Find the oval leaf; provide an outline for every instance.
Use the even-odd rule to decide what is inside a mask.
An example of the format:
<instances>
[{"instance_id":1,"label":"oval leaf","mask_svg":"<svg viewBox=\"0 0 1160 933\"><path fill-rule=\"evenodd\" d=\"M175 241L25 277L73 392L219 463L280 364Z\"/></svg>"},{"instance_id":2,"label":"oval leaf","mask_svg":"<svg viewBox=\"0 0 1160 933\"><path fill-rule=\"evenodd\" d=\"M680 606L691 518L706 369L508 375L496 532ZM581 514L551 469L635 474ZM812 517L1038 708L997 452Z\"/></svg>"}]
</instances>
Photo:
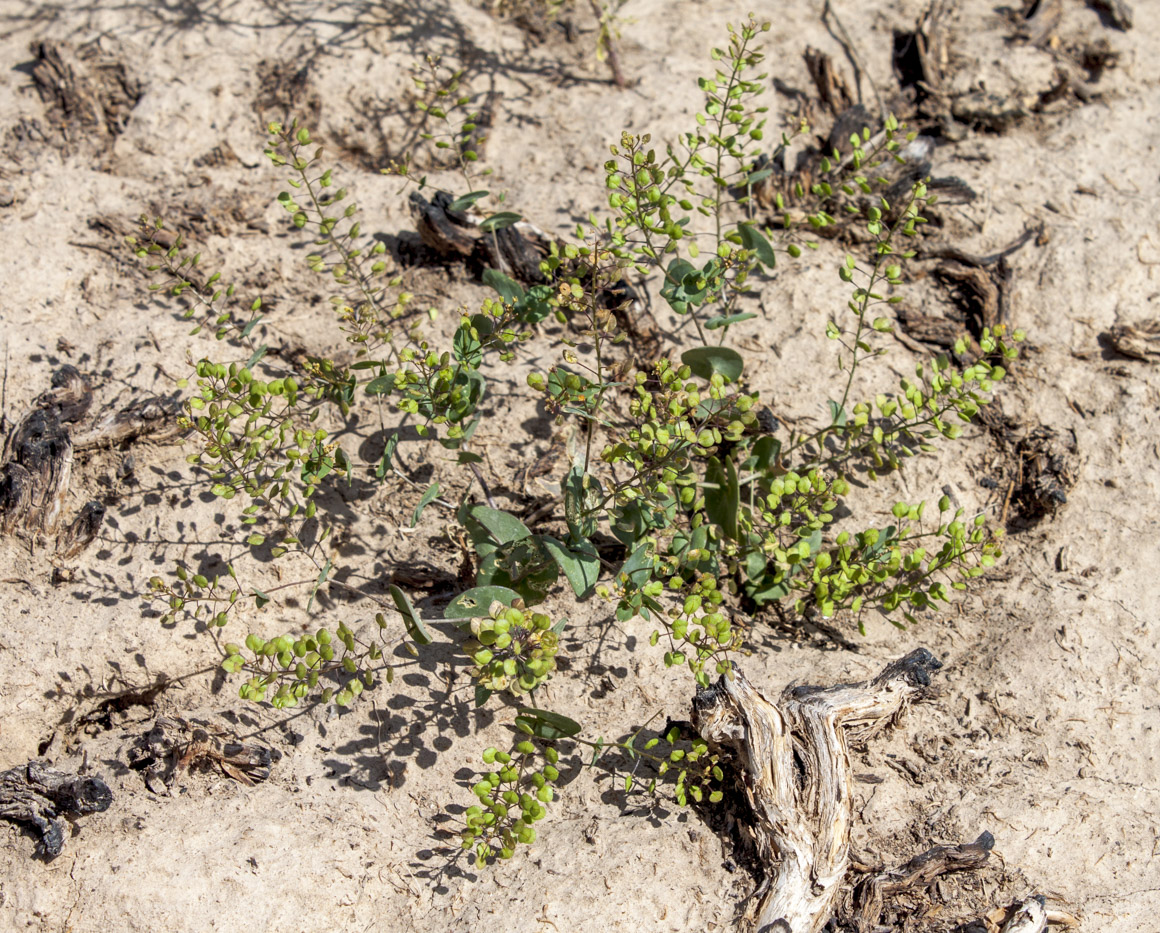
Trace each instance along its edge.
<instances>
[{"instance_id":1,"label":"oval leaf","mask_svg":"<svg viewBox=\"0 0 1160 933\"><path fill-rule=\"evenodd\" d=\"M721 316L717 316L709 319L705 322L704 327L711 330L729 326L749 319L756 318L757 314L750 312Z\"/></svg>"},{"instance_id":2,"label":"oval leaf","mask_svg":"<svg viewBox=\"0 0 1160 933\"><path fill-rule=\"evenodd\" d=\"M446 209L449 212L455 212L462 211L469 207L480 199L488 195L490 191L484 190L477 190L469 193L457 198L448 205Z\"/></svg>"},{"instance_id":3,"label":"oval leaf","mask_svg":"<svg viewBox=\"0 0 1160 933\"><path fill-rule=\"evenodd\" d=\"M682 362L689 366L695 375L708 380L716 372L722 374L728 381L735 382L741 377L744 366L743 358L736 351L726 347L710 346L702 346L685 351L681 356Z\"/></svg>"},{"instance_id":4,"label":"oval leaf","mask_svg":"<svg viewBox=\"0 0 1160 933\"><path fill-rule=\"evenodd\" d=\"M433 641L408 597L396 584L390 584L389 593L402 617L409 636L419 645L429 645Z\"/></svg>"},{"instance_id":5,"label":"oval leaf","mask_svg":"<svg viewBox=\"0 0 1160 933\"><path fill-rule=\"evenodd\" d=\"M521 707L516 718L517 725L522 723L531 729L531 734L547 740L574 737L582 731L581 725L568 717L550 711L531 708Z\"/></svg>"},{"instance_id":6,"label":"oval leaf","mask_svg":"<svg viewBox=\"0 0 1160 933\"><path fill-rule=\"evenodd\" d=\"M570 548L554 537L545 535L539 537L542 544L565 575L578 598L583 598L591 593L599 577L600 563L594 546L589 541L582 541L577 549Z\"/></svg>"},{"instance_id":7,"label":"oval leaf","mask_svg":"<svg viewBox=\"0 0 1160 933\"><path fill-rule=\"evenodd\" d=\"M498 601L509 607L517 600L523 598L516 592L504 586L482 586L470 589L456 596L446 607L443 614L444 618L450 620L464 620L486 616L492 603Z\"/></svg>"},{"instance_id":8,"label":"oval leaf","mask_svg":"<svg viewBox=\"0 0 1160 933\"><path fill-rule=\"evenodd\" d=\"M483 283L498 293L505 303L515 305L525 297L525 291L521 285L498 270L488 268L482 274Z\"/></svg>"},{"instance_id":9,"label":"oval leaf","mask_svg":"<svg viewBox=\"0 0 1160 933\"><path fill-rule=\"evenodd\" d=\"M511 212L500 212L490 216L480 223L479 228L483 233L488 233L511 226L522 219L521 215Z\"/></svg>"},{"instance_id":10,"label":"oval leaf","mask_svg":"<svg viewBox=\"0 0 1160 933\"><path fill-rule=\"evenodd\" d=\"M530 530L517 518L509 513L480 505L460 507L459 520L465 524L474 541L479 530L471 528L471 522L477 523L497 544L506 544L532 536ZM476 540L477 547L480 542Z\"/></svg>"},{"instance_id":11,"label":"oval leaf","mask_svg":"<svg viewBox=\"0 0 1160 933\"><path fill-rule=\"evenodd\" d=\"M430 485L423 494L413 513L412 519L410 527L414 528L417 524L422 513L426 506L430 504L438 496L441 488L437 482Z\"/></svg>"},{"instance_id":12,"label":"oval leaf","mask_svg":"<svg viewBox=\"0 0 1160 933\"><path fill-rule=\"evenodd\" d=\"M773 248L768 240L754 224L744 223L738 226L737 231L745 249L753 251L762 265L771 270L775 267L776 259Z\"/></svg>"}]
</instances>

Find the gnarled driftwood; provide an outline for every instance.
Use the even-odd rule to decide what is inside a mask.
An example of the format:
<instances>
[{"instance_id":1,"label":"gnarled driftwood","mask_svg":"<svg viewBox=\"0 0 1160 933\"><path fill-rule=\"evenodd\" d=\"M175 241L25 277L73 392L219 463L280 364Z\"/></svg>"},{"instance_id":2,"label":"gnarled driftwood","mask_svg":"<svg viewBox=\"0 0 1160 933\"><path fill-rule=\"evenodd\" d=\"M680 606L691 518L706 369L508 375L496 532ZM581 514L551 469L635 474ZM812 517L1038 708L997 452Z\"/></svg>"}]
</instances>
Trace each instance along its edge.
<instances>
[{"instance_id":1,"label":"gnarled driftwood","mask_svg":"<svg viewBox=\"0 0 1160 933\"><path fill-rule=\"evenodd\" d=\"M849 863L849 843L852 818L852 778L848 755L848 732L869 733L895 717L930 684L930 674L943 666L929 651L921 648L887 666L876 678L865 683L826 687L789 687L775 705L739 672L696 694L693 723L707 742L733 750L739 763L745 794L752 809L758 857L766 868L766 880L755 895L741 927L762 933L818 933L830 919Z\"/></svg>"}]
</instances>

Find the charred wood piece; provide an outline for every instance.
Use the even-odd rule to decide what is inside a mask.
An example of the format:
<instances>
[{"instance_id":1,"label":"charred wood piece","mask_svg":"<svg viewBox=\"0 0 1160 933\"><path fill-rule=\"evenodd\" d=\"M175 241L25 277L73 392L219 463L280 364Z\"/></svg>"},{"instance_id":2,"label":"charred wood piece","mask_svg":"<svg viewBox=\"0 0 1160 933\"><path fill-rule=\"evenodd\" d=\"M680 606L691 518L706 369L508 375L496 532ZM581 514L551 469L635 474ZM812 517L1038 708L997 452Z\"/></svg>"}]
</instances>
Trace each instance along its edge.
<instances>
[{"instance_id":1,"label":"charred wood piece","mask_svg":"<svg viewBox=\"0 0 1160 933\"><path fill-rule=\"evenodd\" d=\"M26 765L0 773L0 816L15 822L31 824L39 834L43 854L50 859L59 855L63 848L66 823L62 816L69 814L85 814L107 810L113 799L112 792L104 781L97 777L86 777L53 770L38 761L31 761Z\"/></svg>"},{"instance_id":2,"label":"charred wood piece","mask_svg":"<svg viewBox=\"0 0 1160 933\"><path fill-rule=\"evenodd\" d=\"M58 126L58 130L66 145L92 140L101 149L124 131L133 109L144 93L144 86L129 73L124 64L107 54L94 42L76 49L68 43L37 41L30 46L34 60L31 70L32 82Z\"/></svg>"},{"instance_id":3,"label":"charred wood piece","mask_svg":"<svg viewBox=\"0 0 1160 933\"><path fill-rule=\"evenodd\" d=\"M108 412L88 428L78 427L90 412L93 399L92 388L76 368L66 364L52 375L52 388L40 394L5 439L0 466L0 534L11 534L17 531L48 535L57 531L69 487L76 451L121 445L147 434L161 439L178 437L182 433L178 421L180 403L176 396L138 399L119 411ZM66 556L74 556L95 538L106 510L100 503L90 502L62 533L57 549Z\"/></svg>"},{"instance_id":4,"label":"charred wood piece","mask_svg":"<svg viewBox=\"0 0 1160 933\"><path fill-rule=\"evenodd\" d=\"M1041 896L1035 896L1017 905L1013 913L1002 926L1000 933L1043 933L1046 929L1048 921L1048 916L1045 905L1045 899Z\"/></svg>"}]
</instances>

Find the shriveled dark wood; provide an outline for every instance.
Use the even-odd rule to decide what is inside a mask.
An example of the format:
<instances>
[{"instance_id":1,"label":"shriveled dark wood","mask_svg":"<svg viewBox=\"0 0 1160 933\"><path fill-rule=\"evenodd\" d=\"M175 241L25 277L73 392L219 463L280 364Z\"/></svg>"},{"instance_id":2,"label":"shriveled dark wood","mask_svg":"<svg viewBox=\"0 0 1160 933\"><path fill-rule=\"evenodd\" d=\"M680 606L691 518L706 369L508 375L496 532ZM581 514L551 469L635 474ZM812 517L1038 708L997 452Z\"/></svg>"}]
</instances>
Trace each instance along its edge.
<instances>
[{"instance_id":1,"label":"shriveled dark wood","mask_svg":"<svg viewBox=\"0 0 1160 933\"><path fill-rule=\"evenodd\" d=\"M76 451L116 447L145 436L155 441L175 440L184 433L178 421L181 410L181 402L178 395L170 396L153 396L135 399L122 409L105 411L94 423L73 431L73 444Z\"/></svg>"},{"instance_id":2,"label":"shriveled dark wood","mask_svg":"<svg viewBox=\"0 0 1160 933\"><path fill-rule=\"evenodd\" d=\"M119 410L106 411L90 424L84 422L92 407L93 395L91 385L75 367L66 364L53 374L51 388L37 396L28 412L16 423L5 439L0 461L0 535L24 531L35 536L52 534L59 528L77 451L119 446L146 435L163 440L179 437L182 432L179 421L180 402L177 396L137 398ZM65 558L75 556L96 537L106 510L100 502L90 501L61 532L56 548Z\"/></svg>"},{"instance_id":3,"label":"shriveled dark wood","mask_svg":"<svg viewBox=\"0 0 1160 933\"><path fill-rule=\"evenodd\" d=\"M1097 11L1100 15L1105 24L1125 32L1134 25L1134 17L1133 8L1124 0L1088 0L1088 6Z\"/></svg>"},{"instance_id":4,"label":"shriveled dark wood","mask_svg":"<svg viewBox=\"0 0 1160 933\"><path fill-rule=\"evenodd\" d=\"M857 95L851 92L849 85L844 77L835 66L830 56L812 47L807 47L803 55L804 62L823 105L836 117L857 104Z\"/></svg>"},{"instance_id":5,"label":"shriveled dark wood","mask_svg":"<svg viewBox=\"0 0 1160 933\"><path fill-rule=\"evenodd\" d=\"M113 798L111 790L100 777L86 777L53 770L38 761L31 761L26 765L0 773L0 816L15 822L31 824L40 834L43 853L47 858L54 858L62 851L66 826L65 814L84 814L103 811L109 808Z\"/></svg>"},{"instance_id":6,"label":"shriveled dark wood","mask_svg":"<svg viewBox=\"0 0 1160 933\"><path fill-rule=\"evenodd\" d=\"M893 65L901 87L912 92L921 115L946 120L949 116L949 104L944 88L944 64L947 58L947 46L946 31L943 25L943 16L948 6L948 0L932 0L931 4L918 19L912 31L896 31L894 36Z\"/></svg>"},{"instance_id":7,"label":"shriveled dark wood","mask_svg":"<svg viewBox=\"0 0 1160 933\"><path fill-rule=\"evenodd\" d=\"M416 229L423 243L441 256L467 259L475 253L477 237L452 222L446 211L432 204L418 192L412 192L409 198L409 206Z\"/></svg>"},{"instance_id":8,"label":"shriveled dark wood","mask_svg":"<svg viewBox=\"0 0 1160 933\"><path fill-rule=\"evenodd\" d=\"M33 532L51 533L55 531L67 492L73 464L73 447L67 429L51 409L32 411L16 426L8 438L7 451L10 459L0 470L0 531L9 535L18 528Z\"/></svg>"},{"instance_id":9,"label":"shriveled dark wood","mask_svg":"<svg viewBox=\"0 0 1160 933\"><path fill-rule=\"evenodd\" d=\"M870 933L878 927L885 900L909 889L929 886L941 875L951 872L979 869L985 864L995 843L994 837L988 832L984 832L974 842L955 846L935 846L910 860L907 864L897 869L882 872L862 881L855 892L855 921L859 933Z\"/></svg>"},{"instance_id":10,"label":"shriveled dark wood","mask_svg":"<svg viewBox=\"0 0 1160 933\"><path fill-rule=\"evenodd\" d=\"M752 831L767 878L755 894L741 926L745 930L817 933L830 920L849 861L853 779L848 756L850 733L862 739L894 718L930 684L930 675L943 666L928 650L919 649L889 665L870 682L826 688L806 686L787 688L776 705L750 684L739 670L696 695L692 722L706 741L731 753L738 763L744 793L751 807Z\"/></svg>"},{"instance_id":11,"label":"shriveled dark wood","mask_svg":"<svg viewBox=\"0 0 1160 933\"><path fill-rule=\"evenodd\" d=\"M951 352L959 338L971 336L962 321L936 315L927 315L910 308L900 307L897 313L899 327L895 334L898 339L916 352ZM970 352L977 358L982 351L972 339Z\"/></svg>"},{"instance_id":12,"label":"shriveled dark wood","mask_svg":"<svg viewBox=\"0 0 1160 933\"><path fill-rule=\"evenodd\" d=\"M1160 362L1160 320L1146 321L1136 325L1114 325L1106 335L1107 342L1115 352L1129 358L1145 362Z\"/></svg>"},{"instance_id":13,"label":"shriveled dark wood","mask_svg":"<svg viewBox=\"0 0 1160 933\"><path fill-rule=\"evenodd\" d=\"M1017 905L1011 916L1003 924L1000 933L1042 933L1046 930L1048 919L1044 898L1040 896L1034 896Z\"/></svg>"},{"instance_id":14,"label":"shriveled dark wood","mask_svg":"<svg viewBox=\"0 0 1160 933\"><path fill-rule=\"evenodd\" d=\"M83 418L92 403L91 387L74 367L66 365L53 374L52 388L36 398L31 408L15 425L5 440L0 469L0 533L10 534L19 529L37 533L51 533L56 529L67 492L73 464L73 446L67 424Z\"/></svg>"},{"instance_id":15,"label":"shriveled dark wood","mask_svg":"<svg viewBox=\"0 0 1160 933\"><path fill-rule=\"evenodd\" d=\"M68 43L45 40L32 43L31 49L34 59L31 71L32 81L65 143L70 146L80 141L101 149L124 131L132 111L144 92L143 85L131 75L126 65L94 43L77 48Z\"/></svg>"},{"instance_id":16,"label":"shriveled dark wood","mask_svg":"<svg viewBox=\"0 0 1160 933\"><path fill-rule=\"evenodd\" d=\"M547 282L547 278L540 268L540 263L549 255L549 244L546 238L520 230L513 226L508 226L481 237L479 243L486 267L493 268L526 285L542 284Z\"/></svg>"},{"instance_id":17,"label":"shriveled dark wood","mask_svg":"<svg viewBox=\"0 0 1160 933\"><path fill-rule=\"evenodd\" d=\"M951 260L940 264L935 270L935 276L949 288L951 295L965 315L973 334L979 335L983 327L994 328L1000 321L1000 286L987 268L967 265Z\"/></svg>"},{"instance_id":18,"label":"shriveled dark wood","mask_svg":"<svg viewBox=\"0 0 1160 933\"><path fill-rule=\"evenodd\" d=\"M90 500L78 514L58 535L56 549L59 556L67 560L75 558L95 540L102 524L107 510L105 504L97 500Z\"/></svg>"},{"instance_id":19,"label":"shriveled dark wood","mask_svg":"<svg viewBox=\"0 0 1160 933\"><path fill-rule=\"evenodd\" d=\"M1036 521L1046 516L1054 516L1068 501L1068 494L1078 479L1077 444L1073 432L1061 432L1047 425L1038 425L1026 433L1015 445L1015 454L1018 458L1018 471L1010 500L1026 520Z\"/></svg>"},{"instance_id":20,"label":"shriveled dark wood","mask_svg":"<svg viewBox=\"0 0 1160 933\"><path fill-rule=\"evenodd\" d=\"M166 795L178 774L203 764L217 767L226 775L248 786L252 786L269 778L272 767L283 756L280 751L261 745L239 742L221 732L214 734L202 726L193 724L181 718L160 716L127 752L130 768L143 772L146 786L155 793Z\"/></svg>"}]
</instances>

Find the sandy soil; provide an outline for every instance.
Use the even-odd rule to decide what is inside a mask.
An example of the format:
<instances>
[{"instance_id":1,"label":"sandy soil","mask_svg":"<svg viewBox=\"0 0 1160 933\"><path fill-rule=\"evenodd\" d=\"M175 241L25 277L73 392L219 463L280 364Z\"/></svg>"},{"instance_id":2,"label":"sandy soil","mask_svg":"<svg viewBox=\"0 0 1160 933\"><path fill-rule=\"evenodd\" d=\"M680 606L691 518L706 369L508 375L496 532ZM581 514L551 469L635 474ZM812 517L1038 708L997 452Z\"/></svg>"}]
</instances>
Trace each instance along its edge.
<instances>
[{"instance_id":1,"label":"sandy soil","mask_svg":"<svg viewBox=\"0 0 1160 933\"><path fill-rule=\"evenodd\" d=\"M896 866L931 845L994 833L997 856L984 871L948 880L901 929L950 930L1033 893L1100 933L1157 930L1160 911L1160 651L1156 632L1160 377L1156 359L1122 356L1108 340L1113 327L1160 319L1159 41L1153 0L1137 2L1134 29L1117 30L1079 0L1063 0L1051 37L1039 46L1015 40L1011 17L987 4L949 13L951 90L1029 111L1008 125L955 124L956 143L940 147L936 172L963 178L980 196L946 212L946 242L987 254L1041 223L1044 233L1010 258L1009 316L1031 339L1000 404L1007 415L1075 439L1074 485L1058 514L1014 528L1005 559L984 585L905 633L876 621L849 652L818 632L775 630L759 619L744 671L765 688L863 678L912 648L924 645L947 663L937 695L854 758L859 784L854 849L862 864ZM0 771L38 758L105 778L115 795L109 810L76 819L61 857L44 862L24 828L0 822L0 922L14 930L371 930L648 931L729 929L754 880L735 865L731 845L694 812L620 792L619 778L573 763L537 844L508 864L480 871L449 859L437 820L450 804L471 802L467 784L484 746L505 744L514 710L501 704L477 711L458 655L437 644L348 712L317 705L288 714L243 703L218 671L214 643L187 624L163 628L143 591L178 559L211 569L241 553L238 516L209 495L177 444L146 441L77 456L65 514L96 497L109 507L98 541L74 560L17 536L0 540ZM399 181L376 171L415 143L407 69L427 52L462 64L472 93L503 92L485 157L514 208L560 236L603 201L601 161L622 129L671 136L697 108L707 49L745 9L694 0L629 0L621 55L632 86L618 91L592 57L590 13L575 14L575 42L551 25L540 36L462 0L242 0L176 4L0 0L0 266L5 418L17 419L64 362L89 375L101 410L143 394L172 394L191 357L216 351L211 335L190 336L173 303L149 297L146 276L120 248L116 233L142 213L167 216L249 292L266 296L272 345L314 353L345 352L320 284L305 273L300 238L271 199L283 182L261 155L264 122L291 108L317 129L364 212L364 226L390 235L413 229ZM549 685L542 703L583 721L590 735L623 736L653 716L687 716L689 678L665 670L642 621L616 626L600 601L578 607L561 591L548 604L570 620L567 667ZM780 415L817 419L818 375L837 384L823 322L846 294L832 272L843 247L827 243L819 254L759 286L763 315L738 330L756 387ZM372 580L407 579L423 612L436 619L461 558L436 510L407 529L420 490L366 476L327 505L345 526L345 554ZM150 791L128 752L158 715L176 716L282 752L268 780L249 787L217 769L181 775L168 796ZM523 507L516 470L549 448L553 425L519 392L527 369L552 362L547 339L499 376L480 436L500 505ZM39 41L68 42L123 66L132 100L84 125L43 101L31 82ZM892 490L918 499L950 486L964 506L1003 511L1003 453L992 434L976 428L961 448L912 463ZM819 47L850 77L851 67L813 2L786 0L765 40L773 76L813 94L801 52ZM836 3L870 80L889 98L901 92L890 62L894 31L914 29L922 2ZM331 588L308 613L305 599L282 599L233 623L269 635L315 619L365 625L372 610ZM407 268L406 284L451 333L459 304L477 304L488 292L459 268ZM1084 94L1049 99L1065 51L1100 39L1119 57ZM417 481L463 485L437 446L405 454ZM342 439L348 450L373 455L382 433L368 409ZM182 678L146 704L99 708L109 694L148 684ZM898 343L876 379L911 369L916 354ZM786 118L794 101L769 90L774 120ZM251 569L253 586L275 581L269 565Z\"/></svg>"}]
</instances>

